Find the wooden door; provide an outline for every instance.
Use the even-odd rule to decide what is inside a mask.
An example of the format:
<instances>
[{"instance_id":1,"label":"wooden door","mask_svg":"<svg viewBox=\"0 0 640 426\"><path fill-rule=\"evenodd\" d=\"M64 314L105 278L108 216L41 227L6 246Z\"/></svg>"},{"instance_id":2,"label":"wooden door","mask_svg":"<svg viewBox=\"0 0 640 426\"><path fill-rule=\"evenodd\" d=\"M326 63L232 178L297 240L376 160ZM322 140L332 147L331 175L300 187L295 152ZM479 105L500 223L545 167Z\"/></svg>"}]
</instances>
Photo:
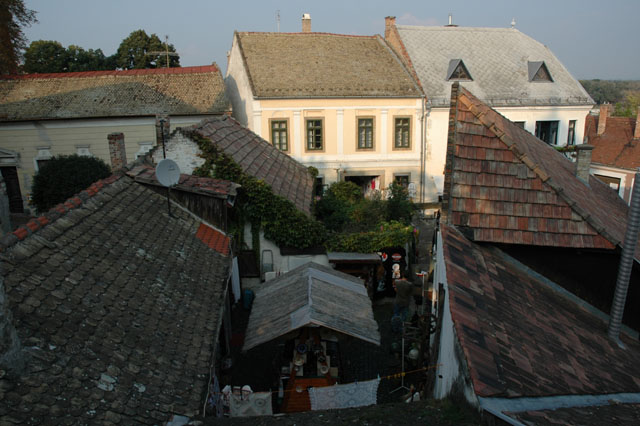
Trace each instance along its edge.
<instances>
[{"instance_id":1,"label":"wooden door","mask_svg":"<svg viewBox=\"0 0 640 426\"><path fill-rule=\"evenodd\" d=\"M0 167L1 173L6 185L9 202L9 208L11 213L24 213L23 202L18 179L17 169L14 165L13 167Z\"/></svg>"}]
</instances>

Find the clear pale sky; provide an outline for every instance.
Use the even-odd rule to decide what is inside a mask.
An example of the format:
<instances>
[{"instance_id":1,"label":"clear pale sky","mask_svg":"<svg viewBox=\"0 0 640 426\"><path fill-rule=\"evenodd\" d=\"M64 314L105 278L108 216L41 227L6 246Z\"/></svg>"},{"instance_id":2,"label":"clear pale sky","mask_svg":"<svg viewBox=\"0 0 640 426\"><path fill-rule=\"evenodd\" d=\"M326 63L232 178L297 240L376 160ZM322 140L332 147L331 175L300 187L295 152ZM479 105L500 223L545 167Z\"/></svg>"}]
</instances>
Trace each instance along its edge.
<instances>
[{"instance_id":1,"label":"clear pale sky","mask_svg":"<svg viewBox=\"0 0 640 426\"><path fill-rule=\"evenodd\" d=\"M384 16L396 16L398 25L445 25L451 12L454 24L473 27L509 27L514 17L517 29L549 47L576 78L627 79L640 80L640 23L640 0L466 0L448 1L406 0L366 1L344 0L258 0L254 1L224 0L25 0L26 7L37 11L38 22L25 30L27 40L56 40L64 45L75 44L87 49L102 49L106 56L113 54L122 40L135 30L144 29L148 34L155 33L163 40L166 34L179 53L182 66L205 65L216 62L224 73L226 69L226 53L230 48L234 31L276 31L276 13L280 14L280 32L300 32L302 13L311 13L313 31L361 35L384 34Z\"/></svg>"}]
</instances>

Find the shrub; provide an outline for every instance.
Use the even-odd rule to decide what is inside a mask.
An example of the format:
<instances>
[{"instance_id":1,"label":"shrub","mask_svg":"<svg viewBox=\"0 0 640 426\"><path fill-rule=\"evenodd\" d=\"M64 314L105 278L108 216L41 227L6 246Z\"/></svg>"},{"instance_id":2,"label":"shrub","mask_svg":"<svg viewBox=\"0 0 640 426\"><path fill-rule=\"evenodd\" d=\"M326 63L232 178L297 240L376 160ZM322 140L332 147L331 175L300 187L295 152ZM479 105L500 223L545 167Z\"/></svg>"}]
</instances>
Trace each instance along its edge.
<instances>
[{"instance_id":1,"label":"shrub","mask_svg":"<svg viewBox=\"0 0 640 426\"><path fill-rule=\"evenodd\" d=\"M55 156L40 167L33 180L32 191L33 202L39 214L60 203L77 193L87 188L95 181L108 177L111 173L109 166L103 160L93 157L74 155Z\"/></svg>"}]
</instances>

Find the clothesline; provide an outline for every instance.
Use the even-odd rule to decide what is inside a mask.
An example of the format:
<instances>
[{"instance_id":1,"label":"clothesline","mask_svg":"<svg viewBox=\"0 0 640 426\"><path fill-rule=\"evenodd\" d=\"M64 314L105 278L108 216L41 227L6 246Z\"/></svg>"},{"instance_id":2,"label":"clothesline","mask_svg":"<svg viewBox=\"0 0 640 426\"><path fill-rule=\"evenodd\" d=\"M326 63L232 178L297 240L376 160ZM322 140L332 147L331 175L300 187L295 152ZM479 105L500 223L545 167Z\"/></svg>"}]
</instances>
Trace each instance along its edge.
<instances>
[{"instance_id":1,"label":"clothesline","mask_svg":"<svg viewBox=\"0 0 640 426\"><path fill-rule=\"evenodd\" d=\"M408 375L429 370L435 368L439 367L443 364L438 364L429 366L409 371L396 373L390 375L384 376L379 376L380 380L391 379L395 379L407 376ZM276 394L279 392L298 392L296 393L304 392L308 392L307 388L300 391L296 389L290 389L292 390L287 390L261 391L264 392L271 392L272 394ZM209 395L223 394L221 392L210 392ZM360 381L357 380L351 383L357 383ZM343 384L349 384L347 383L340 383Z\"/></svg>"}]
</instances>

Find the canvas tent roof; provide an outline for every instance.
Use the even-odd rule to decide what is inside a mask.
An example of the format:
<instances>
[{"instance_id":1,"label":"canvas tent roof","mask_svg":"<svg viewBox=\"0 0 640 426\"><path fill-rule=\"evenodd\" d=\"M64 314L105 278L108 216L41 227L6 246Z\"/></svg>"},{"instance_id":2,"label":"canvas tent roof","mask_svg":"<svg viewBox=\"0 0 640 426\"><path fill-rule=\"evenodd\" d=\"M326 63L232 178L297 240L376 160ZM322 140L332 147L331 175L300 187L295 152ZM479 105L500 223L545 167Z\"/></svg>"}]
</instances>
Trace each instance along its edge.
<instances>
[{"instance_id":1,"label":"canvas tent roof","mask_svg":"<svg viewBox=\"0 0 640 426\"><path fill-rule=\"evenodd\" d=\"M318 264L310 262L295 269L265 284L265 287L257 292L250 316L243 350L248 350L305 326L322 326L365 341L380 345L380 336L377 323L374 318L371 302L361 280Z\"/></svg>"}]
</instances>

